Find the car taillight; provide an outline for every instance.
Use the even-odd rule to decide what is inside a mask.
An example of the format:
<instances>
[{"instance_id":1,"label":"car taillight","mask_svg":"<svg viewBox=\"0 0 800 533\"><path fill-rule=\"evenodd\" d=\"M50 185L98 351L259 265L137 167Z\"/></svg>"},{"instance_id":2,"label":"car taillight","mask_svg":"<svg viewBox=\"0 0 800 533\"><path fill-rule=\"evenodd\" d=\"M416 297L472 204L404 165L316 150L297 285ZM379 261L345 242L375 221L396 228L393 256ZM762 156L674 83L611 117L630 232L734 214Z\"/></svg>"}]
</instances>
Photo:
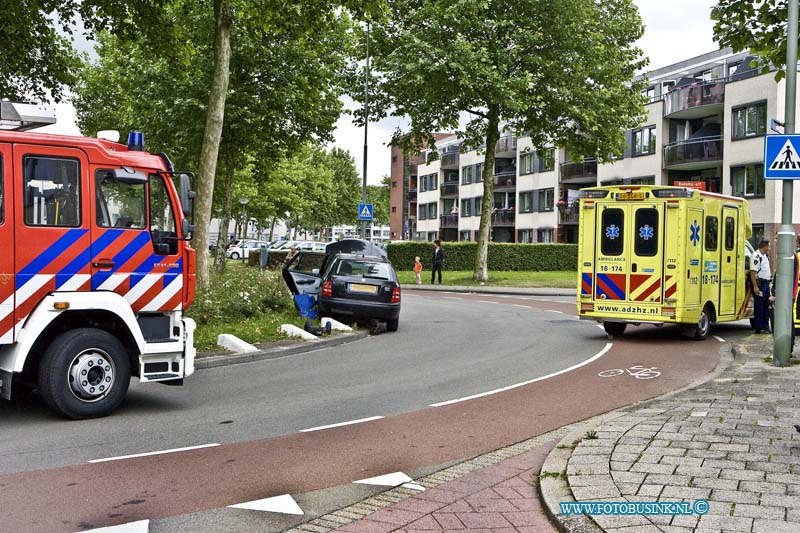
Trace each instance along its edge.
<instances>
[{"instance_id":1,"label":"car taillight","mask_svg":"<svg viewBox=\"0 0 800 533\"><path fill-rule=\"evenodd\" d=\"M401 297L400 287L395 287L392 292L390 303L400 303Z\"/></svg>"},{"instance_id":2,"label":"car taillight","mask_svg":"<svg viewBox=\"0 0 800 533\"><path fill-rule=\"evenodd\" d=\"M332 297L333 295L333 284L331 280L326 280L322 285L321 295L324 297Z\"/></svg>"}]
</instances>

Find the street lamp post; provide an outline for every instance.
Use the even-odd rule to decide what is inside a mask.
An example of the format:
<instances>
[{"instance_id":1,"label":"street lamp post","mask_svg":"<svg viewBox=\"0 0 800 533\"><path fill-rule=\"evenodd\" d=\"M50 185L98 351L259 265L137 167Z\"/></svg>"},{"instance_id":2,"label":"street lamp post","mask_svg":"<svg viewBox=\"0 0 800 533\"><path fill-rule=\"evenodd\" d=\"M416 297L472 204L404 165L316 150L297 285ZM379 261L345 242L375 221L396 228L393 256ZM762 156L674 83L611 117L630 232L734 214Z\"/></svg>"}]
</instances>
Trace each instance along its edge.
<instances>
[{"instance_id":1,"label":"street lamp post","mask_svg":"<svg viewBox=\"0 0 800 533\"><path fill-rule=\"evenodd\" d=\"M241 251L242 263L245 263L244 243L247 236L248 223L246 207L249 202L249 198L245 197L240 197L239 201L243 208L243 213L244 217L243 224L243 237L241 241Z\"/></svg>"}]
</instances>

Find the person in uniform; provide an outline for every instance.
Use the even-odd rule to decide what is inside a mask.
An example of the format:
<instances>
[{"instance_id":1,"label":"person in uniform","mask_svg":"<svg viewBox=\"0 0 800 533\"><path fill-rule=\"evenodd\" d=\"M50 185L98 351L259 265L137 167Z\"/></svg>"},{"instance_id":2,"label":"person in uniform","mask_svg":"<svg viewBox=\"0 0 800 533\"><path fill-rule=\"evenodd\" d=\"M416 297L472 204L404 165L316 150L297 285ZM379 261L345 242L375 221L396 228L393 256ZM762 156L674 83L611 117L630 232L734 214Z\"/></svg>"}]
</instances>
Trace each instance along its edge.
<instances>
[{"instance_id":1,"label":"person in uniform","mask_svg":"<svg viewBox=\"0 0 800 533\"><path fill-rule=\"evenodd\" d=\"M752 255L750 263L750 275L751 281L754 291L754 317L753 326L756 334L770 333L769 318L769 308L771 271L768 254L769 248L769 240L762 240L758 248Z\"/></svg>"}]
</instances>

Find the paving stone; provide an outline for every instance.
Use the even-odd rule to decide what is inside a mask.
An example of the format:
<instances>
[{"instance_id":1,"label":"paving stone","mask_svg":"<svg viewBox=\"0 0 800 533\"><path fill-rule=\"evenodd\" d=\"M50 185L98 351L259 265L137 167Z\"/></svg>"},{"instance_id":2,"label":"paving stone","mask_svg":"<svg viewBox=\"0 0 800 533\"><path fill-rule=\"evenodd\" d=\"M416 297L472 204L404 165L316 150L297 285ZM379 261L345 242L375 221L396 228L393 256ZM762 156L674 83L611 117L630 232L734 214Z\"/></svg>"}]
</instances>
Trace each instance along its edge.
<instances>
[{"instance_id":1,"label":"paving stone","mask_svg":"<svg viewBox=\"0 0 800 533\"><path fill-rule=\"evenodd\" d=\"M706 478L702 477L694 477L692 480L692 486L694 487L727 490L736 490L738 487L738 480L732 479Z\"/></svg>"},{"instance_id":2,"label":"paving stone","mask_svg":"<svg viewBox=\"0 0 800 533\"><path fill-rule=\"evenodd\" d=\"M720 468L712 468L705 466L701 467L691 466L681 466L683 465L677 467L675 474L710 478L718 477L720 473Z\"/></svg>"},{"instance_id":3,"label":"paving stone","mask_svg":"<svg viewBox=\"0 0 800 533\"><path fill-rule=\"evenodd\" d=\"M663 456L660 461L661 464L668 464L680 466L690 466L699 467L702 465L703 459L701 458L688 457L676 456Z\"/></svg>"},{"instance_id":4,"label":"paving stone","mask_svg":"<svg viewBox=\"0 0 800 533\"><path fill-rule=\"evenodd\" d=\"M627 472L613 471L611 475L614 481L620 483L634 483L641 484L644 480L647 474L641 473L631 472Z\"/></svg>"},{"instance_id":5,"label":"paving stone","mask_svg":"<svg viewBox=\"0 0 800 533\"><path fill-rule=\"evenodd\" d=\"M698 523L699 517L695 515L675 515L672 519L671 526L685 527L689 528L694 529Z\"/></svg>"},{"instance_id":6,"label":"paving stone","mask_svg":"<svg viewBox=\"0 0 800 533\"><path fill-rule=\"evenodd\" d=\"M615 452L628 453L641 454L647 447L643 445L630 445L620 444L615 447Z\"/></svg>"},{"instance_id":7,"label":"paving stone","mask_svg":"<svg viewBox=\"0 0 800 533\"><path fill-rule=\"evenodd\" d=\"M758 461L756 462L747 462L746 467L747 470L760 470L765 472L782 473L790 473L790 465L786 464L778 463L774 463L763 461Z\"/></svg>"},{"instance_id":8,"label":"paving stone","mask_svg":"<svg viewBox=\"0 0 800 533\"><path fill-rule=\"evenodd\" d=\"M692 449L708 449L711 443L705 442L700 442L684 440L678 440L674 441L671 441L670 448Z\"/></svg>"},{"instance_id":9,"label":"paving stone","mask_svg":"<svg viewBox=\"0 0 800 533\"><path fill-rule=\"evenodd\" d=\"M650 474L673 474L677 468L676 465L642 463L640 462L633 465L629 471Z\"/></svg>"},{"instance_id":10,"label":"paving stone","mask_svg":"<svg viewBox=\"0 0 800 533\"><path fill-rule=\"evenodd\" d=\"M730 460L739 462L754 461L768 461L769 459L768 454L758 453L747 453L733 452L728 454L727 459Z\"/></svg>"},{"instance_id":11,"label":"paving stone","mask_svg":"<svg viewBox=\"0 0 800 533\"><path fill-rule=\"evenodd\" d=\"M456 515L461 522L465 525L467 529L475 529L484 528L495 529L499 528L512 527L511 523L499 513L457 513Z\"/></svg>"},{"instance_id":12,"label":"paving stone","mask_svg":"<svg viewBox=\"0 0 800 533\"><path fill-rule=\"evenodd\" d=\"M626 461L635 462L639 458L639 454L631 453L626 453L615 451L610 454L612 461Z\"/></svg>"},{"instance_id":13,"label":"paving stone","mask_svg":"<svg viewBox=\"0 0 800 533\"><path fill-rule=\"evenodd\" d=\"M645 517L640 515L593 515L592 518L599 526L605 530L608 530L616 528L635 527L641 528L643 526L648 526L653 524Z\"/></svg>"},{"instance_id":14,"label":"paving stone","mask_svg":"<svg viewBox=\"0 0 800 533\"><path fill-rule=\"evenodd\" d=\"M646 474L645 483L650 484L689 486L690 476L678 475L654 474Z\"/></svg>"},{"instance_id":15,"label":"paving stone","mask_svg":"<svg viewBox=\"0 0 800 533\"><path fill-rule=\"evenodd\" d=\"M709 449L714 450L719 450L731 452L749 452L751 447L747 444L721 443L711 443Z\"/></svg>"},{"instance_id":16,"label":"paving stone","mask_svg":"<svg viewBox=\"0 0 800 533\"><path fill-rule=\"evenodd\" d=\"M573 454L569 461L569 465L589 465L607 463L608 461L608 456L604 454L593 455L575 455Z\"/></svg>"},{"instance_id":17,"label":"paving stone","mask_svg":"<svg viewBox=\"0 0 800 533\"><path fill-rule=\"evenodd\" d=\"M740 503L753 504L759 504L759 497L757 493L750 492L728 491L730 490L713 489L710 498L712 500Z\"/></svg>"},{"instance_id":18,"label":"paving stone","mask_svg":"<svg viewBox=\"0 0 800 533\"><path fill-rule=\"evenodd\" d=\"M753 518L724 516L718 515L705 515L700 517L697 528L698 530L707 529L737 531L751 531L753 524Z\"/></svg>"},{"instance_id":19,"label":"paving stone","mask_svg":"<svg viewBox=\"0 0 800 533\"><path fill-rule=\"evenodd\" d=\"M755 470L725 469L723 469L720 473L719 477L723 479L754 481L764 481L765 477L765 473L761 471Z\"/></svg>"},{"instance_id":20,"label":"paving stone","mask_svg":"<svg viewBox=\"0 0 800 533\"><path fill-rule=\"evenodd\" d=\"M576 500L581 501L605 498L612 498L620 496L619 491L613 483L603 486L595 486L571 487L571 488Z\"/></svg>"},{"instance_id":21,"label":"paving stone","mask_svg":"<svg viewBox=\"0 0 800 533\"><path fill-rule=\"evenodd\" d=\"M727 456L727 452L716 450L717 451L705 450L699 450L689 449L686 455L689 457L693 457L705 459L723 460Z\"/></svg>"},{"instance_id":22,"label":"paving stone","mask_svg":"<svg viewBox=\"0 0 800 533\"><path fill-rule=\"evenodd\" d=\"M762 494L760 501L761 505L769 506L786 507L792 509L796 509L800 508L800 500L796 497L798 496L774 494Z\"/></svg>"},{"instance_id":23,"label":"paving stone","mask_svg":"<svg viewBox=\"0 0 800 533\"><path fill-rule=\"evenodd\" d=\"M708 499L712 489L708 488L677 486L669 485L664 487L659 499L662 500L666 499L669 500Z\"/></svg>"},{"instance_id":24,"label":"paving stone","mask_svg":"<svg viewBox=\"0 0 800 533\"><path fill-rule=\"evenodd\" d=\"M624 496L635 495L640 488L640 484L630 483L617 483L616 486L620 493Z\"/></svg>"},{"instance_id":25,"label":"paving stone","mask_svg":"<svg viewBox=\"0 0 800 533\"><path fill-rule=\"evenodd\" d=\"M746 491L782 495L786 494L786 485L782 483L759 482L755 481L741 481L739 485L739 490Z\"/></svg>"},{"instance_id":26,"label":"paving stone","mask_svg":"<svg viewBox=\"0 0 800 533\"><path fill-rule=\"evenodd\" d=\"M655 499L659 496L664 488L664 485L652 485L646 484L640 486L637 496L649 497Z\"/></svg>"},{"instance_id":27,"label":"paving stone","mask_svg":"<svg viewBox=\"0 0 800 533\"><path fill-rule=\"evenodd\" d=\"M745 462L740 462L718 459L706 459L703 463L702 467L725 469L745 469Z\"/></svg>"},{"instance_id":28,"label":"paving stone","mask_svg":"<svg viewBox=\"0 0 800 533\"><path fill-rule=\"evenodd\" d=\"M753 526L752 533L797 533L800 529L800 522L793 522L762 519L755 519Z\"/></svg>"},{"instance_id":29,"label":"paving stone","mask_svg":"<svg viewBox=\"0 0 800 533\"><path fill-rule=\"evenodd\" d=\"M606 485L612 482L610 475L576 475L574 476L569 476L569 484L571 487L592 486Z\"/></svg>"},{"instance_id":30,"label":"paving stone","mask_svg":"<svg viewBox=\"0 0 800 533\"><path fill-rule=\"evenodd\" d=\"M578 465L568 465L567 471L569 475L589 475L608 474L610 471L610 467L607 462L602 464Z\"/></svg>"},{"instance_id":31,"label":"paving stone","mask_svg":"<svg viewBox=\"0 0 800 533\"><path fill-rule=\"evenodd\" d=\"M776 520L784 520L786 513L786 509L782 507L763 506L744 504L737 504L734 510L733 516L738 516L756 518L760 518Z\"/></svg>"},{"instance_id":32,"label":"paving stone","mask_svg":"<svg viewBox=\"0 0 800 533\"><path fill-rule=\"evenodd\" d=\"M730 443L733 437L721 435L711 435L694 435L692 438L693 441L701 442L714 443Z\"/></svg>"}]
</instances>

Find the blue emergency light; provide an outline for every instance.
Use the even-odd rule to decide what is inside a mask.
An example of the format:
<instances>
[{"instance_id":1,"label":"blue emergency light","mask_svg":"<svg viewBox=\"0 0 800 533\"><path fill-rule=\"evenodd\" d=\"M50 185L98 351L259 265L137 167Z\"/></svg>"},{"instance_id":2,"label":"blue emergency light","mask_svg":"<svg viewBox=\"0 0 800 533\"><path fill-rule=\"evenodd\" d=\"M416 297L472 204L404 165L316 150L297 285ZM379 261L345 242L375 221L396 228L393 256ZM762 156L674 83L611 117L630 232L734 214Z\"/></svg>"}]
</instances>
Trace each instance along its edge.
<instances>
[{"instance_id":1,"label":"blue emergency light","mask_svg":"<svg viewBox=\"0 0 800 533\"><path fill-rule=\"evenodd\" d=\"M144 151L144 139L143 132L137 131L133 131L129 133L128 140L127 144L130 151Z\"/></svg>"}]
</instances>

